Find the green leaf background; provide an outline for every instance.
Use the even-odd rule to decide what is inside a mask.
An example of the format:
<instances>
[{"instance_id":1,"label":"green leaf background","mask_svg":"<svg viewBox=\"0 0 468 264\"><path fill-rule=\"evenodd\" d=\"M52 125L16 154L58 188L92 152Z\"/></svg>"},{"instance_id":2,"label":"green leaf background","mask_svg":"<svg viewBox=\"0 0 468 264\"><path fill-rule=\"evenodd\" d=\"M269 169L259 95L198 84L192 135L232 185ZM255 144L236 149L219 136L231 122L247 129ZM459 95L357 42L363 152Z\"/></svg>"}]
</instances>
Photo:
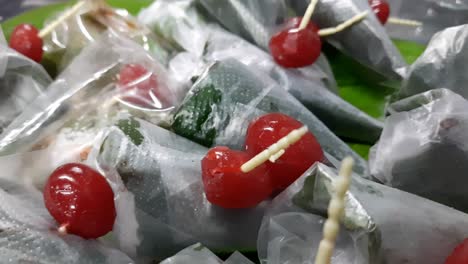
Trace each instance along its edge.
<instances>
[{"instance_id":1,"label":"green leaf background","mask_svg":"<svg viewBox=\"0 0 468 264\"><path fill-rule=\"evenodd\" d=\"M383 118L384 114L384 109L389 97L395 90L387 86L382 84L382 80L376 80L369 77L368 70L358 64L329 46L326 46L325 52L332 66L339 88L339 93L343 98L362 110L377 118ZM54 4L26 12L2 23L2 27L7 39L16 25L23 23L30 23L41 29L45 20L53 14L62 10L66 7L71 5L75 2L69 2L67 3ZM396 46L398 47L408 63L414 62L424 50L425 47L416 43L405 41L395 41ZM153 2L152 0L106 0L110 5L115 7L127 9L132 14L136 15L140 10ZM367 158L370 146L356 142L347 142L351 147L361 155Z\"/></svg>"}]
</instances>

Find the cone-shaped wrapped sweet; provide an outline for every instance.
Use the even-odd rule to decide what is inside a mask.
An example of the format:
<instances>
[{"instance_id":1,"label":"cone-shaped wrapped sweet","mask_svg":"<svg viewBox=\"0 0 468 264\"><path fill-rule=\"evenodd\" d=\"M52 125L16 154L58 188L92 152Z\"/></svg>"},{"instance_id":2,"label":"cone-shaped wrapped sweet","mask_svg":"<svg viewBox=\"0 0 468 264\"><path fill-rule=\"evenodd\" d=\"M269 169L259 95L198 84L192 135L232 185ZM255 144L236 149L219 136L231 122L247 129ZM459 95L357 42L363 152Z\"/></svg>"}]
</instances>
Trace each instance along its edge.
<instances>
[{"instance_id":1,"label":"cone-shaped wrapped sweet","mask_svg":"<svg viewBox=\"0 0 468 264\"><path fill-rule=\"evenodd\" d=\"M252 209L224 209L213 205L206 199L202 180L201 161L208 149L164 129L134 118L120 119L110 130L100 146L90 156L90 160L95 160L116 187L117 221L113 229L123 250L131 255L162 260L195 243L200 242L213 250L224 251L235 249L254 250L259 226L263 215L265 202Z\"/></svg>"},{"instance_id":2,"label":"cone-shaped wrapped sweet","mask_svg":"<svg viewBox=\"0 0 468 264\"><path fill-rule=\"evenodd\" d=\"M468 23L468 18L466 14L468 11L468 1L464 0L451 1L449 0L438 1L428 0L410 1L400 0L387 0L390 6L392 16L397 18L408 19L415 21L420 22L420 26L403 25L395 23L387 23L386 26L387 31L392 38L414 41L425 44L430 40L435 33L448 27L456 26Z\"/></svg>"},{"instance_id":3,"label":"cone-shaped wrapped sweet","mask_svg":"<svg viewBox=\"0 0 468 264\"><path fill-rule=\"evenodd\" d=\"M264 0L256 1L234 0L224 1L202 0L189 0L190 2L201 3L202 7L201 12L206 13L207 10L210 15L206 18L215 18L213 20L224 26L230 32L246 39L252 43L267 51L269 50L269 43L270 39L276 32L279 23L284 22L288 14L286 6L283 1L274 1ZM306 67L300 68L300 71L306 74L309 72L318 72L325 76L330 76L326 87L336 92L336 84L333 78L333 74L327 60L322 54L315 63Z\"/></svg>"},{"instance_id":4,"label":"cone-shaped wrapped sweet","mask_svg":"<svg viewBox=\"0 0 468 264\"><path fill-rule=\"evenodd\" d=\"M148 29L143 26L124 9L116 9L112 8L101 1L87 1L75 14L52 30L53 31L44 38L44 58L42 62L51 75L55 76L61 73L81 51L83 48L97 40L102 33L108 30L112 30L120 33L137 42L149 52L155 56L162 64L166 64L172 51L172 47L162 39L151 33ZM57 14L46 20L45 25L53 22L61 14Z\"/></svg>"},{"instance_id":5,"label":"cone-shaped wrapped sweet","mask_svg":"<svg viewBox=\"0 0 468 264\"><path fill-rule=\"evenodd\" d=\"M180 85L173 81L162 65L153 59L141 46L129 39L113 32L106 32L98 40L87 46L65 71L52 83L48 89L27 106L25 110L8 126L0 137L0 151L3 155L17 152L28 151L32 148L42 148L59 138L60 131L67 135L65 139L83 139L83 143L92 144L92 140L103 126L121 111L128 111L156 123L160 123L167 119L178 99L182 97L183 92ZM91 137L86 139L83 134Z\"/></svg>"},{"instance_id":6,"label":"cone-shaped wrapped sweet","mask_svg":"<svg viewBox=\"0 0 468 264\"><path fill-rule=\"evenodd\" d=\"M401 89L399 93L399 97L406 97L414 95L434 89L445 88L453 91L468 99L468 89L466 85L468 77L465 73L468 68L465 63L468 59L468 24L456 27L448 28L438 33L433 37L425 51L409 69L408 74L404 81Z\"/></svg>"},{"instance_id":7,"label":"cone-shaped wrapped sweet","mask_svg":"<svg viewBox=\"0 0 468 264\"><path fill-rule=\"evenodd\" d=\"M117 250L103 246L99 241L85 240L72 235L63 235L53 230L58 228L44 206L41 193L31 187L16 184L2 179L0 182L0 224L1 228L0 237L0 253L2 257L2 261L6 261L10 263L34 263L38 261L45 263L87 263L91 264L106 263L110 264L118 263L125 264L134 262L128 256Z\"/></svg>"},{"instance_id":8,"label":"cone-shaped wrapped sweet","mask_svg":"<svg viewBox=\"0 0 468 264\"><path fill-rule=\"evenodd\" d=\"M235 149L239 149L243 146L247 125L251 120L265 113L280 112L290 116L304 123L318 140L323 150L340 160L349 155L355 158L357 165L356 170L362 172L366 170L366 162L355 153L323 124L317 117L310 112L296 99L281 88L267 76L259 72L253 72L250 68L236 60L231 58L213 63L196 81L175 114L172 128L174 132L198 143L208 147L215 145L222 145L229 146Z\"/></svg>"},{"instance_id":9,"label":"cone-shaped wrapped sweet","mask_svg":"<svg viewBox=\"0 0 468 264\"><path fill-rule=\"evenodd\" d=\"M41 65L20 54L14 50L8 47L4 39L3 33L0 27L0 111L2 114L0 118L0 133L37 97L43 93L47 86L51 83L51 79Z\"/></svg>"},{"instance_id":10,"label":"cone-shaped wrapped sweet","mask_svg":"<svg viewBox=\"0 0 468 264\"><path fill-rule=\"evenodd\" d=\"M396 103L392 115L387 118L382 136L377 145L373 148L370 160L371 173L382 182L393 187L422 196L468 213L468 206L466 190L468 183L465 176L468 168L468 101L456 94L448 90L434 90L408 98Z\"/></svg>"},{"instance_id":11,"label":"cone-shaped wrapped sweet","mask_svg":"<svg viewBox=\"0 0 468 264\"><path fill-rule=\"evenodd\" d=\"M346 195L345 211L336 245L332 258L332 264L359 264L408 263L415 264L422 263L441 264L452 251L468 234L468 218L466 214L445 206L420 197L363 179L356 174ZM262 263L274 264L287 263L302 263L313 260L322 237L322 232L328 206L333 190L333 186L338 179L337 171L322 164L316 164L292 185L274 199L268 208L259 233L258 250Z\"/></svg>"},{"instance_id":12,"label":"cone-shaped wrapped sweet","mask_svg":"<svg viewBox=\"0 0 468 264\"><path fill-rule=\"evenodd\" d=\"M326 37L326 40L344 53L370 69L384 76L389 79L397 80L401 80L404 75L404 68L407 66L403 58L393 43L378 19L375 16L369 5L367 0L319 0L311 20L321 28L334 27L360 13L364 11L369 11L368 16L362 21L343 31L333 35ZM286 0L289 4L295 10L297 15L302 16L305 12L310 0Z\"/></svg>"}]
</instances>

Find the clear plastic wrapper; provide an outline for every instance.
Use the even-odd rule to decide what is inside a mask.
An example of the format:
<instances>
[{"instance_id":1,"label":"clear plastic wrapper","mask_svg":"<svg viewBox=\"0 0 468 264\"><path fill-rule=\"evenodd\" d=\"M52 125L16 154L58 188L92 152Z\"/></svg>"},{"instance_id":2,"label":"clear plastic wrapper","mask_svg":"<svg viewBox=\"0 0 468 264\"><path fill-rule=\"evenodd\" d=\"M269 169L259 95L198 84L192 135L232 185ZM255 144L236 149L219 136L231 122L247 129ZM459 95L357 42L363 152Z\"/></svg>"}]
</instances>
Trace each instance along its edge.
<instances>
[{"instance_id":1,"label":"clear plastic wrapper","mask_svg":"<svg viewBox=\"0 0 468 264\"><path fill-rule=\"evenodd\" d=\"M122 34L132 39L137 42L149 52L153 54L155 58L163 64L168 63L170 55L173 49L167 42L153 34L145 27L129 14L127 10L111 8L101 1L88 1L75 15L63 22L44 38L44 58L42 63L52 75L56 75L62 72L80 52L86 46L95 41L101 34L107 30L113 30ZM45 25L57 18L61 14L57 14L45 22Z\"/></svg>"},{"instance_id":2,"label":"clear plastic wrapper","mask_svg":"<svg viewBox=\"0 0 468 264\"><path fill-rule=\"evenodd\" d=\"M468 23L468 1L464 0L420 0L416 1L394 0L388 0L391 11L391 16L399 18L414 20L422 23L422 25L417 27L397 24L393 23L387 23L386 27L387 31L392 38L414 41L425 44L430 40L435 33L449 27L456 26Z\"/></svg>"},{"instance_id":3,"label":"clear plastic wrapper","mask_svg":"<svg viewBox=\"0 0 468 264\"><path fill-rule=\"evenodd\" d=\"M60 235L56 230L56 224L44 206L41 193L36 190L1 179L0 184L0 254L4 263L73 263L99 264L101 263L116 264L120 263L123 264L134 263L129 257L120 251L102 245L99 241L91 240L85 240L72 235Z\"/></svg>"},{"instance_id":4,"label":"clear plastic wrapper","mask_svg":"<svg viewBox=\"0 0 468 264\"><path fill-rule=\"evenodd\" d=\"M0 118L0 133L11 123L13 119L21 113L28 105L32 101L37 97L44 92L45 88L51 83L51 79L42 66L9 48L4 38L3 33L0 28L0 110L2 114Z\"/></svg>"},{"instance_id":5,"label":"clear plastic wrapper","mask_svg":"<svg viewBox=\"0 0 468 264\"><path fill-rule=\"evenodd\" d=\"M421 263L440 264L468 234L468 218L466 214L423 198L363 179L355 174L345 198L345 210L336 246L332 258L332 264L359 264L402 263L417 264ZM338 178L337 171L322 164L316 164L291 186L275 198L267 209L259 234L258 251L262 263L274 264L287 263L312 263L322 236L322 230L334 184Z\"/></svg>"},{"instance_id":6,"label":"clear plastic wrapper","mask_svg":"<svg viewBox=\"0 0 468 264\"><path fill-rule=\"evenodd\" d=\"M162 260L199 241L214 251L255 250L257 234L267 201L254 208L234 210L225 209L215 206L208 202L205 196L201 175L201 161L208 149L164 129L141 120L130 117L119 120L116 125L109 130L101 144L96 147L89 157L89 162L97 165L114 185L118 215L114 229L114 233L122 250L132 256L137 256L143 259Z\"/></svg>"},{"instance_id":7,"label":"clear plastic wrapper","mask_svg":"<svg viewBox=\"0 0 468 264\"><path fill-rule=\"evenodd\" d=\"M468 196L466 192L468 164L468 101L456 94L447 90L433 90L421 95L405 99L392 109L402 109L406 111L395 112L387 118L381 139L373 149L370 159L371 174L387 185L413 193L463 211L468 213Z\"/></svg>"},{"instance_id":8,"label":"clear plastic wrapper","mask_svg":"<svg viewBox=\"0 0 468 264\"><path fill-rule=\"evenodd\" d=\"M341 23L362 12L367 10L370 14L364 20L336 34L326 37L328 42L344 53L370 69L392 80L401 80L404 75L406 64L400 53L391 40L384 28L374 14L369 5L367 0L323 0L318 2L316 8L312 17L312 21L322 28L334 27ZM302 16L305 12L310 0L286 0L291 7L295 10L297 15Z\"/></svg>"},{"instance_id":9,"label":"clear plastic wrapper","mask_svg":"<svg viewBox=\"0 0 468 264\"><path fill-rule=\"evenodd\" d=\"M197 0L178 0L177 5L172 1L166 1L156 2L149 8L141 12L138 18L156 30L170 32L167 28L173 27L175 32L183 32L184 38L177 37L177 33L175 38L183 41L182 47L189 46L203 48L200 42L194 43L194 41L204 41L206 34L203 34L199 37L188 39L187 36L196 36L195 34L191 34L185 29L197 30L187 26L187 24L200 26L200 19L210 19L209 15L204 17L199 13L206 14L206 10L222 25L234 34L241 36L265 50L268 50L268 43L271 37L275 32L278 21L283 21L286 17L288 13L285 4L281 1L271 1L267 0L251 1L246 1L232 0L227 1ZM317 61L312 65L296 70L308 77L323 82L326 87L335 92L337 91L336 83L330 66L325 56L321 55ZM162 6L169 4L165 10L178 14L172 18L160 20ZM194 3L201 3L204 8L198 13L193 9ZM184 10L192 9L187 14L183 15ZM174 17L178 18L174 22ZM168 23L168 20L173 22Z\"/></svg>"},{"instance_id":10,"label":"clear plastic wrapper","mask_svg":"<svg viewBox=\"0 0 468 264\"><path fill-rule=\"evenodd\" d=\"M374 119L345 101L325 87L331 85L328 81L332 76L326 76L320 71L315 71L311 68L297 69L286 69L276 64L268 53L239 37L228 32L213 24L202 21L190 1L179 1L175 3L167 1L158 1L138 16L152 28L159 31L172 28L163 35L168 36L174 33L174 41L186 47L187 52L179 54L171 63L171 70L183 76L181 80L187 80L201 73L192 68L200 69L204 64L214 61L234 58L245 64L253 70L259 70L267 74L294 96L310 110L334 132L340 136L357 140L363 142L375 143L380 135L383 126L382 122ZM174 17L179 18L174 22ZM170 22L175 24L169 26Z\"/></svg>"},{"instance_id":11,"label":"clear plastic wrapper","mask_svg":"<svg viewBox=\"0 0 468 264\"><path fill-rule=\"evenodd\" d=\"M224 262L220 259L213 253L209 249L198 243L183 250L178 253L174 256L165 260L160 264L185 264L189 263L194 264L247 264L254 264L238 252L233 253L228 259Z\"/></svg>"},{"instance_id":12,"label":"clear plastic wrapper","mask_svg":"<svg viewBox=\"0 0 468 264\"><path fill-rule=\"evenodd\" d=\"M215 145L222 145L229 146L235 149L239 149L243 146L246 132L249 122L262 114L274 112L280 112L293 117L305 124L318 140L323 150L339 160L347 156L353 156L357 163L356 170L363 173L366 169L367 163L334 134L313 114L305 108L302 104L280 87L266 75L259 72L253 72L249 67L234 59L230 58L225 60L216 62L209 66L197 80L190 90L175 114L171 128L176 133L208 147Z\"/></svg>"},{"instance_id":13,"label":"clear plastic wrapper","mask_svg":"<svg viewBox=\"0 0 468 264\"><path fill-rule=\"evenodd\" d=\"M106 32L95 42L86 47L67 69L54 81L46 91L38 97L8 126L0 137L0 153L4 155L34 149L40 149L62 140L61 144L81 144L92 145L93 138L120 112L129 112L158 124L166 123L169 115L179 98L183 96L183 87L173 81L163 67L157 62L139 45L131 40L112 32ZM137 78L129 65L139 65L147 72Z\"/></svg>"},{"instance_id":14,"label":"clear plastic wrapper","mask_svg":"<svg viewBox=\"0 0 468 264\"><path fill-rule=\"evenodd\" d=\"M467 68L466 62L468 59L468 24L461 26L448 28L438 33L433 37L425 51L411 66L408 71L408 75L405 79L399 93L399 97L407 97L433 89L444 88L449 89L467 98L468 98L468 89L466 89L466 85L468 77L465 73Z\"/></svg>"}]
</instances>

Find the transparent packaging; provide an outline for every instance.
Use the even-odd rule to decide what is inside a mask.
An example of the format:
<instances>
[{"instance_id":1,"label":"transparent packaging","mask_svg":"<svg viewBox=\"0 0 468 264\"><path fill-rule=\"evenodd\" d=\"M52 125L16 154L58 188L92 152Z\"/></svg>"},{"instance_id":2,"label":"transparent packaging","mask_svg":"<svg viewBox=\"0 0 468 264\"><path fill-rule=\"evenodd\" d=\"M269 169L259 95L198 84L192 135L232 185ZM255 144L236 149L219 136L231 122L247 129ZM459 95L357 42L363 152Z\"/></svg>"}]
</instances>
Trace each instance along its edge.
<instances>
[{"instance_id":1,"label":"transparent packaging","mask_svg":"<svg viewBox=\"0 0 468 264\"><path fill-rule=\"evenodd\" d=\"M115 31L132 39L140 44L143 48L154 56L158 61L164 65L168 63L172 48L167 42L153 34L145 27L129 14L127 10L111 8L102 1L86 1L86 3L72 16L60 24L49 34L44 39L44 58L42 63L53 76L60 74L80 52L84 48L91 43L97 40L102 33L108 30ZM62 13L58 13L46 20L45 25L57 19Z\"/></svg>"},{"instance_id":2,"label":"transparent packaging","mask_svg":"<svg viewBox=\"0 0 468 264\"><path fill-rule=\"evenodd\" d=\"M205 247L199 243L182 250L174 256L165 260L160 264L184 264L188 263L195 264L248 264L254 264L246 258L239 252L235 252L224 262L214 254Z\"/></svg>"},{"instance_id":3,"label":"transparent packaging","mask_svg":"<svg viewBox=\"0 0 468 264\"><path fill-rule=\"evenodd\" d=\"M127 117L117 121L115 126L109 129L101 143L95 146L89 157L88 162L99 168L114 186L117 209L117 220L114 226L114 234L122 250L132 256L137 256L142 259L162 260L193 244L200 242L216 252L228 252L235 249L255 250L258 229L262 219L266 201L254 208L234 210L221 208L211 204L205 197L201 173L201 161L208 149L162 128L132 117Z\"/></svg>"},{"instance_id":4,"label":"transparent packaging","mask_svg":"<svg viewBox=\"0 0 468 264\"><path fill-rule=\"evenodd\" d=\"M0 112L2 113L0 119L0 133L37 97L43 93L47 87L52 81L42 66L15 51L9 48L4 38L3 33L0 27Z\"/></svg>"},{"instance_id":5,"label":"transparent packaging","mask_svg":"<svg viewBox=\"0 0 468 264\"><path fill-rule=\"evenodd\" d=\"M254 44L267 51L269 40L276 28L276 20L283 20L287 13L284 3L280 1L248 1L248 7L236 5L240 1L212 1L178 0L176 1L164 0L154 2L151 6L141 12L138 17L142 21L155 31L163 34L165 38L170 39L185 50L199 57L203 55L204 43L208 41L210 28L206 28L207 24L211 17L204 8L195 8L200 7L199 3L206 7L208 13L219 12L214 14L216 18L224 18L217 21L230 32L251 41ZM337 93L337 88L331 68L326 58L322 54L317 62L309 66L297 69L296 72L316 82L321 82L326 87L332 91ZM239 6L242 10L234 9ZM243 13L245 17L238 15Z\"/></svg>"},{"instance_id":6,"label":"transparent packaging","mask_svg":"<svg viewBox=\"0 0 468 264\"><path fill-rule=\"evenodd\" d=\"M312 17L312 21L322 28L334 27L360 13L364 11L369 11L368 16L362 21L343 31L325 38L327 41L345 54L372 70L392 80L401 80L405 73L405 68L407 65L400 53L391 40L386 31L374 14L369 5L367 0L323 0L318 2L316 8ZM286 0L289 6L293 8L298 16L303 16L310 0Z\"/></svg>"},{"instance_id":7,"label":"transparent packaging","mask_svg":"<svg viewBox=\"0 0 468 264\"><path fill-rule=\"evenodd\" d=\"M208 67L203 74L199 76L175 114L171 127L174 132L200 144L209 147L216 145L223 145L238 149L243 147L246 132L249 122L262 114L274 112L280 112L295 118L308 126L309 130L315 135L323 150L340 161L347 156L352 156L357 162L356 170L360 172L366 171L366 162L360 157L347 145L332 132L313 114L305 108L302 104L280 87L266 75L260 72L255 72L251 69L237 60L231 58L215 62Z\"/></svg>"},{"instance_id":8,"label":"transparent packaging","mask_svg":"<svg viewBox=\"0 0 468 264\"><path fill-rule=\"evenodd\" d=\"M96 41L87 46L62 74L50 85L48 89L34 100L28 106L4 131L0 136L0 153L4 155L41 149L54 145L63 149L65 145L74 148L79 146L86 148L92 145L94 140L101 130L109 124L121 112L129 112L158 124L167 123L171 112L184 93L183 86L173 80L166 71L163 66L153 59L141 46L129 39L114 32L106 32Z\"/></svg>"},{"instance_id":9,"label":"transparent packaging","mask_svg":"<svg viewBox=\"0 0 468 264\"><path fill-rule=\"evenodd\" d=\"M468 20L467 14L468 10L468 1L464 0L420 0L416 1L394 0L388 0L391 10L391 16L404 19L414 20L422 23L422 25L417 27L397 24L393 23L387 23L386 27L387 31L392 38L414 41L425 44L432 38L435 33L449 27L467 24Z\"/></svg>"},{"instance_id":10,"label":"transparent packaging","mask_svg":"<svg viewBox=\"0 0 468 264\"><path fill-rule=\"evenodd\" d=\"M453 91L468 99L468 90L466 87L468 77L465 73L467 69L466 61L468 60L468 25L454 27L448 28L434 35L423 54L409 67L408 74L404 81L398 96L402 98L414 95L434 89L445 88Z\"/></svg>"},{"instance_id":11,"label":"transparent packaging","mask_svg":"<svg viewBox=\"0 0 468 264\"><path fill-rule=\"evenodd\" d=\"M355 174L345 198L345 210L336 247L332 256L332 264L363 264L404 263L417 264L421 263L436 264L443 263L452 250L468 236L468 217L464 213L420 197L363 179ZM322 237L323 224L326 218L328 205L338 177L336 170L321 164L316 164L292 185L275 198L268 207L259 232L258 251L261 262L270 264L293 263L313 263L318 245Z\"/></svg>"},{"instance_id":12,"label":"transparent packaging","mask_svg":"<svg viewBox=\"0 0 468 264\"><path fill-rule=\"evenodd\" d=\"M77 263L98 264L102 263L115 264L126 264L134 262L127 255L115 249L105 246L97 240L85 240L79 237L72 235L61 235L56 230L57 226L55 222L51 217L44 205L41 193L36 190L25 185L20 185L7 181L0 176L0 209L0 225L1 229L0 236L0 253L2 257L2 262L7 263L56 263Z\"/></svg>"},{"instance_id":13,"label":"transparent packaging","mask_svg":"<svg viewBox=\"0 0 468 264\"><path fill-rule=\"evenodd\" d=\"M468 102L462 97L448 90L434 90L408 98L396 103L396 107L392 107L394 113L385 120L385 126L380 141L374 146L370 156L370 168L373 175L385 184L438 202L468 213L468 205L465 187L467 183L465 174L468 170Z\"/></svg>"}]
</instances>

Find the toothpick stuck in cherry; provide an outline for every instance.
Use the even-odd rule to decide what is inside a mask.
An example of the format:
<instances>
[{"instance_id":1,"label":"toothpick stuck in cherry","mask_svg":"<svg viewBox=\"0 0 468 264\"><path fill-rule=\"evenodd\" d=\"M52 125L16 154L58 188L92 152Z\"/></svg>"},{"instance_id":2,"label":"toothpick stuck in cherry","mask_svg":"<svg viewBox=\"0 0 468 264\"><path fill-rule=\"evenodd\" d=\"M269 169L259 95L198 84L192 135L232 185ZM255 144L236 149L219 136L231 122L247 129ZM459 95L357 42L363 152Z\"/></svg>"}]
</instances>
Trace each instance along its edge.
<instances>
[{"instance_id":1,"label":"toothpick stuck in cherry","mask_svg":"<svg viewBox=\"0 0 468 264\"><path fill-rule=\"evenodd\" d=\"M318 0L312 0L301 20L297 20L300 24L291 23L289 22L285 28L272 37L269 44L270 52L277 63L282 66L288 68L295 68L304 67L312 64L317 60L321 53L322 46L321 37L323 37L338 33L365 19L369 11L365 11L340 24L335 27L318 30L318 27L310 21Z\"/></svg>"},{"instance_id":2,"label":"toothpick stuck in cherry","mask_svg":"<svg viewBox=\"0 0 468 264\"><path fill-rule=\"evenodd\" d=\"M12 33L10 39L9 46L27 57L37 62L41 62L43 54L43 38L51 33L55 28L75 14L81 9L90 1L83 0L79 1L68 10L61 15L53 21L40 31L32 25L28 24L21 24L16 27Z\"/></svg>"}]
</instances>

